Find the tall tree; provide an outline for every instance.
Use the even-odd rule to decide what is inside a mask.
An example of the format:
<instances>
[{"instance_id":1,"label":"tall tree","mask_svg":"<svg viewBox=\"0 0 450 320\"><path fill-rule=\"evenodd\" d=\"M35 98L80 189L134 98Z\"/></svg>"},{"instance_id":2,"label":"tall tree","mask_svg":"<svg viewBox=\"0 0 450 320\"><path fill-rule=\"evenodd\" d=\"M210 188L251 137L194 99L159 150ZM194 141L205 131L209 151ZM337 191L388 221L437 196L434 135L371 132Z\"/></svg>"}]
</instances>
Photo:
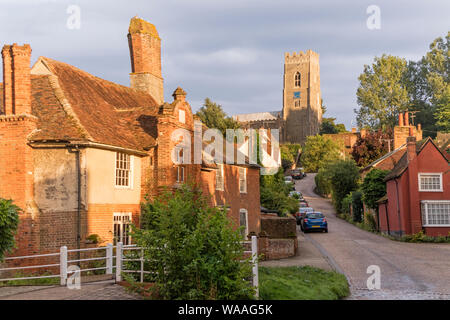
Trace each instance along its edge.
<instances>
[{"instance_id":1,"label":"tall tree","mask_svg":"<svg viewBox=\"0 0 450 320\"><path fill-rule=\"evenodd\" d=\"M359 127L368 127L374 129L384 129L389 127L393 127L396 123L397 117L400 112L407 110L410 101L406 87L406 83L405 79L407 71L407 63L405 59L389 55L383 54L382 57L376 57L372 66L365 65L364 71L359 77L360 84L357 90L357 101L360 108L355 110Z\"/></svg>"},{"instance_id":2,"label":"tall tree","mask_svg":"<svg viewBox=\"0 0 450 320\"><path fill-rule=\"evenodd\" d=\"M340 148L338 144L329 138L319 135L314 136L309 136L302 151L301 160L300 160L303 166L307 172L317 172L320 168L324 167L327 162L339 159L340 157Z\"/></svg>"},{"instance_id":3,"label":"tall tree","mask_svg":"<svg viewBox=\"0 0 450 320\"><path fill-rule=\"evenodd\" d=\"M210 128L215 128L221 131L225 135L227 129L236 129L240 128L240 123L236 121L232 118L227 116L227 114L223 111L222 106L212 101L208 98L206 98L203 106L196 114L205 125Z\"/></svg>"},{"instance_id":4,"label":"tall tree","mask_svg":"<svg viewBox=\"0 0 450 320\"><path fill-rule=\"evenodd\" d=\"M408 66L407 87L412 103L410 107L410 111L418 111L415 123L421 123L424 130L424 135L429 135L434 136L437 130L450 131L450 85L449 81L450 67L450 57L449 53L450 39L450 31L445 38L440 37L434 40L430 45L430 50L419 62L410 62Z\"/></svg>"}]
</instances>

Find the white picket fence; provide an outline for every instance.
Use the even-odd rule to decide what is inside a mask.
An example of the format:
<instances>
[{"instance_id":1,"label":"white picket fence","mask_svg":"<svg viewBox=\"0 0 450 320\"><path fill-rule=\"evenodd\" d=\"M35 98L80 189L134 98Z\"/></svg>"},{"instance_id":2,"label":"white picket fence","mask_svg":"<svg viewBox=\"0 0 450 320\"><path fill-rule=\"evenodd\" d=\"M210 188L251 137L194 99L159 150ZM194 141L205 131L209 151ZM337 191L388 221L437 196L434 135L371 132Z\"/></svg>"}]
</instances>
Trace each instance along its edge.
<instances>
[{"instance_id":1,"label":"white picket fence","mask_svg":"<svg viewBox=\"0 0 450 320\"><path fill-rule=\"evenodd\" d=\"M62 246L59 253L14 257L4 258L5 261L21 260L34 259L46 257L55 257L59 256L59 263L51 264L24 266L26 267L16 267L0 268L0 272L6 272L19 271L33 269L55 268L59 267L59 274L40 276L31 276L15 278L8 278L0 279L0 282L50 278L60 278L60 284L64 287L67 283L67 279L74 273L80 274L84 272L100 270L104 270L107 275L114 275L114 268L116 281L122 281L122 273L138 273L140 276L140 282L144 282L144 275L151 273L144 270L145 261L143 248L132 245L124 245L120 242L115 246L109 244L104 247L68 250L66 246ZM252 259L252 284L255 288L257 297L259 295L258 286L258 260L257 237L253 235L251 241L245 241L241 244L251 246L251 250L244 251L244 254L250 254ZM80 259L68 260L68 254L73 253L78 253L90 251L104 251L106 255L99 257L88 258ZM77 265L82 262L97 261L101 261L105 260L105 266L101 267L69 270L71 265ZM140 266L139 270L127 270L123 268L125 261L131 261L140 262ZM127 251L138 251L140 256L131 258L124 253ZM114 249L116 249L116 254L114 257Z\"/></svg>"}]
</instances>

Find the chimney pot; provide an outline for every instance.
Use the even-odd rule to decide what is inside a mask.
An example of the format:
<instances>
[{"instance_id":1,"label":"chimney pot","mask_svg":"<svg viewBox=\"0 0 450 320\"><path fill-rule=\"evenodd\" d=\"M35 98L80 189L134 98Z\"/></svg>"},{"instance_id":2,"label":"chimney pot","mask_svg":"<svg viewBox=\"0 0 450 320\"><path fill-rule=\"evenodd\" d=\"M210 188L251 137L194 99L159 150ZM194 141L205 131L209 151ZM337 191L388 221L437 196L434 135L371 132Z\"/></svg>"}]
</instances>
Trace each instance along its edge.
<instances>
[{"instance_id":1,"label":"chimney pot","mask_svg":"<svg viewBox=\"0 0 450 320\"><path fill-rule=\"evenodd\" d=\"M399 120L398 124L400 127L404 126L404 117L403 113L400 113L399 116Z\"/></svg>"},{"instance_id":2,"label":"chimney pot","mask_svg":"<svg viewBox=\"0 0 450 320\"><path fill-rule=\"evenodd\" d=\"M404 124L405 126L409 126L409 114L410 113L406 112L404 114Z\"/></svg>"}]
</instances>

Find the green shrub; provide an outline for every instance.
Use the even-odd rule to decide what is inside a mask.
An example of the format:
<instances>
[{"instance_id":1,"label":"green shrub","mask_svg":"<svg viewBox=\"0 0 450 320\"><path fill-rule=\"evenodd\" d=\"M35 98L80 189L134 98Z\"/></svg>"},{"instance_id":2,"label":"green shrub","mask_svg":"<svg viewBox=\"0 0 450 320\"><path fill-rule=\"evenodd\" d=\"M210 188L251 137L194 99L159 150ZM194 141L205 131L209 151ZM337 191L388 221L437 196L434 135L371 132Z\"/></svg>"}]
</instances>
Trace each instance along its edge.
<instances>
[{"instance_id":1,"label":"green shrub","mask_svg":"<svg viewBox=\"0 0 450 320\"><path fill-rule=\"evenodd\" d=\"M384 182L384 179L388 172L388 171L376 169L372 169L366 176L361 186L362 196L363 201L368 207L377 211L378 207L377 200L383 197L386 193L386 182Z\"/></svg>"},{"instance_id":2,"label":"green shrub","mask_svg":"<svg viewBox=\"0 0 450 320\"><path fill-rule=\"evenodd\" d=\"M331 179L329 175L329 173L326 169L326 166L320 169L315 177L315 182L317 189L318 193L323 196L327 196L331 194Z\"/></svg>"},{"instance_id":3,"label":"green shrub","mask_svg":"<svg viewBox=\"0 0 450 320\"><path fill-rule=\"evenodd\" d=\"M153 201L147 201L142 204L142 229L133 228L133 236L138 246L144 247L144 255L148 262L146 270L154 273L154 285L150 290L155 290L162 299L184 299L188 300L199 299L203 300L214 299L226 300L247 299L253 298L255 291L248 280L251 276L251 262L247 260L241 262L243 256L242 237L239 229L234 231L225 209L221 209L209 206L207 200L198 188L185 185L174 192L164 192Z\"/></svg>"},{"instance_id":4,"label":"green shrub","mask_svg":"<svg viewBox=\"0 0 450 320\"><path fill-rule=\"evenodd\" d=\"M22 210L18 206L14 205L12 200L0 199L0 261L2 261L5 254L10 252L15 246L15 240L14 238L17 231L19 220L19 214Z\"/></svg>"},{"instance_id":5,"label":"green shrub","mask_svg":"<svg viewBox=\"0 0 450 320\"><path fill-rule=\"evenodd\" d=\"M352 217L354 222L361 222L362 220L363 209L362 194L360 191L355 191L351 193L352 201L351 199L352 211Z\"/></svg>"},{"instance_id":6,"label":"green shrub","mask_svg":"<svg viewBox=\"0 0 450 320\"><path fill-rule=\"evenodd\" d=\"M342 204L342 213L346 214L350 214L350 209L352 205L352 194L350 193L343 199Z\"/></svg>"}]
</instances>

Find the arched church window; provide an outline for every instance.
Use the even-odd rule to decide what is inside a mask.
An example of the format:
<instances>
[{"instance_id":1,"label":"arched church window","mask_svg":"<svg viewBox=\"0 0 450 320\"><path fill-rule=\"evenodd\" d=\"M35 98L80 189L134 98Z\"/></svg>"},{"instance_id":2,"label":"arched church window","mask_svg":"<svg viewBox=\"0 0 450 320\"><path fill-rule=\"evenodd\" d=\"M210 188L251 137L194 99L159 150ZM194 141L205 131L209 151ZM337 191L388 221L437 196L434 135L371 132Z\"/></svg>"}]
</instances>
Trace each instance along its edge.
<instances>
[{"instance_id":1,"label":"arched church window","mask_svg":"<svg viewBox=\"0 0 450 320\"><path fill-rule=\"evenodd\" d=\"M295 76L295 87L301 87L301 76L300 72L297 72Z\"/></svg>"}]
</instances>

